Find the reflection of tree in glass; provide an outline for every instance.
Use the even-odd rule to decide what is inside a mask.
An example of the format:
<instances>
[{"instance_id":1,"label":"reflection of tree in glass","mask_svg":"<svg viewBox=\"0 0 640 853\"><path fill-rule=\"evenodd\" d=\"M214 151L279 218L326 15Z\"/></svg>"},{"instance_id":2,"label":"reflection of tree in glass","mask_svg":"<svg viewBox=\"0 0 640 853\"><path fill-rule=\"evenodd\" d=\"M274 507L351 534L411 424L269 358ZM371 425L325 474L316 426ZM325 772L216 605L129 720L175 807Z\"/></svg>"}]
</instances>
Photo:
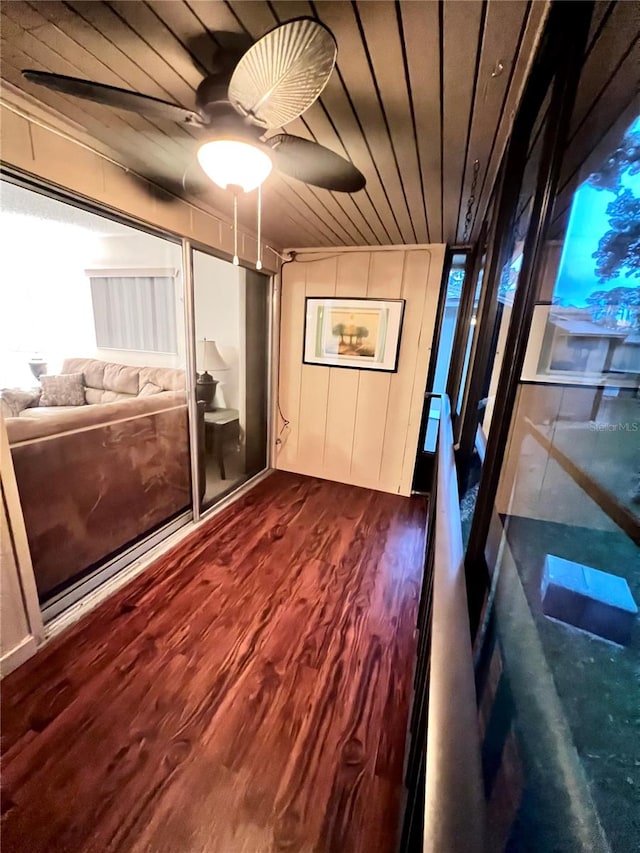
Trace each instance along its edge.
<instances>
[{"instance_id":1,"label":"reflection of tree in glass","mask_svg":"<svg viewBox=\"0 0 640 853\"><path fill-rule=\"evenodd\" d=\"M594 188L615 193L616 197L607 207L606 212L609 219L610 230L603 235L593 256L597 260L596 273L602 282L618 277L623 270L626 277L640 277L640 199L627 187L623 185L623 175L632 176L640 172L640 131L628 131L620 144L597 171L590 175L589 182Z\"/></svg>"},{"instance_id":2,"label":"reflection of tree in glass","mask_svg":"<svg viewBox=\"0 0 640 853\"><path fill-rule=\"evenodd\" d=\"M632 328L640 330L640 288L617 287L609 291L593 291L586 300L591 310L593 321L611 328L614 328L625 322Z\"/></svg>"},{"instance_id":3,"label":"reflection of tree in glass","mask_svg":"<svg viewBox=\"0 0 640 853\"><path fill-rule=\"evenodd\" d=\"M636 197L629 189L625 189L606 207L611 229L603 235L593 256L597 260L596 273L603 282L618 277L624 269L626 277L640 277L640 198Z\"/></svg>"},{"instance_id":4,"label":"reflection of tree in glass","mask_svg":"<svg viewBox=\"0 0 640 853\"><path fill-rule=\"evenodd\" d=\"M622 176L627 170L631 176L640 172L640 131L630 130L625 135L619 146L612 152L600 168L589 176L588 182L596 189L605 189L618 194L622 187Z\"/></svg>"}]
</instances>

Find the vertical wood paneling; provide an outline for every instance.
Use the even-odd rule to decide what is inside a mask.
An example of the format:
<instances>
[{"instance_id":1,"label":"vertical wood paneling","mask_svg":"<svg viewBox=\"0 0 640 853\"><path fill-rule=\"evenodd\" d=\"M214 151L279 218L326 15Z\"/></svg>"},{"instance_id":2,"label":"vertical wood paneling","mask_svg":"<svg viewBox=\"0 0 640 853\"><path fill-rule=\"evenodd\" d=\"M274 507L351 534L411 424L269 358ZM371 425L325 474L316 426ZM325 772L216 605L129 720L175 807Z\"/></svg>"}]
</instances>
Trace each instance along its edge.
<instances>
[{"instance_id":1,"label":"vertical wood paneling","mask_svg":"<svg viewBox=\"0 0 640 853\"><path fill-rule=\"evenodd\" d=\"M426 376L433 342L438 294L444 262L443 253L438 264L436 253L410 254L407 260L406 293L407 304L414 304L420 323L412 358L413 378L406 426L400 492L405 495L410 493L413 474L426 386Z\"/></svg>"},{"instance_id":2,"label":"vertical wood paneling","mask_svg":"<svg viewBox=\"0 0 640 853\"><path fill-rule=\"evenodd\" d=\"M0 599L1 608L0 613L0 653L2 657L21 643L29 634L29 624L22 603L22 597L15 554L13 548L3 497L0 494L0 558L2 595Z\"/></svg>"},{"instance_id":3,"label":"vertical wood paneling","mask_svg":"<svg viewBox=\"0 0 640 853\"><path fill-rule=\"evenodd\" d=\"M30 556L29 548L9 444L4 420L0 418L0 581L0 675L4 675L16 668L36 652L36 644L43 636L43 626Z\"/></svg>"},{"instance_id":4,"label":"vertical wood paneling","mask_svg":"<svg viewBox=\"0 0 640 853\"><path fill-rule=\"evenodd\" d=\"M387 441L383 449L380 467L380 477L382 482L395 485L390 491L400 491L409 416L409 404L414 382L415 360L415 352L423 320L424 301L419 292L424 296L433 287L429 278L432 261L433 250L407 254L404 265L401 286L400 297L406 300L406 304L399 360L402 369L396 374L390 388L387 411L386 435L396 439ZM414 254L419 268L415 268ZM424 384L426 388L426 370ZM437 301L437 291L434 295Z\"/></svg>"},{"instance_id":5,"label":"vertical wood paneling","mask_svg":"<svg viewBox=\"0 0 640 853\"><path fill-rule=\"evenodd\" d=\"M331 254L301 253L300 260L283 268L280 397L285 416L291 420L289 439L277 450L277 468L395 493L410 494L426 376L444 256L444 245L417 247L386 247L376 250L332 250ZM304 312L301 295L303 278L306 295L406 299L398 372L394 374L301 365Z\"/></svg>"},{"instance_id":6,"label":"vertical wood paneling","mask_svg":"<svg viewBox=\"0 0 640 853\"><path fill-rule=\"evenodd\" d=\"M277 433L282 444L276 446L277 454L282 466L286 470L293 470L298 453L300 404L304 324L305 300L305 288L307 265L291 263L282 269L279 371L279 388L278 393L281 415L289 421L289 426L285 426L281 419L277 424Z\"/></svg>"},{"instance_id":7,"label":"vertical wood paneling","mask_svg":"<svg viewBox=\"0 0 640 853\"><path fill-rule=\"evenodd\" d=\"M415 423L416 411L419 422L422 411L422 399L426 386L426 374L435 321L435 314L438 294L431 284L433 277L432 265L442 269L442 261L432 252L423 251L409 254L406 261L402 283L402 296L413 309L405 312L403 339L399 356L404 368L396 376L390 391L387 422L388 436L398 436L399 440L386 442L381 463L381 479L385 482L398 482L396 490L403 489L406 456L414 457L417 444L417 432L414 439L409 425ZM414 387L419 387L418 400L414 399ZM412 445L413 449L408 455L406 449ZM426 360L424 356L425 344L427 348Z\"/></svg>"},{"instance_id":8,"label":"vertical wood paneling","mask_svg":"<svg viewBox=\"0 0 640 853\"><path fill-rule=\"evenodd\" d=\"M315 366L302 364L299 417L298 460L310 474L321 476L324 455L325 435L327 416L327 404L329 389L329 370ZM335 295L337 271L337 255L333 254L324 259L312 256L305 264L307 268L305 293L306 297L330 297ZM299 349L299 359L303 349Z\"/></svg>"},{"instance_id":9,"label":"vertical wood paneling","mask_svg":"<svg viewBox=\"0 0 640 853\"><path fill-rule=\"evenodd\" d=\"M351 455L346 450L353 447L361 372L357 370L345 369L329 369L329 387L323 463L323 475L329 479L342 480L351 465ZM358 253L342 253L337 260L337 274L335 292L335 297L366 297L372 253L362 252Z\"/></svg>"},{"instance_id":10,"label":"vertical wood paneling","mask_svg":"<svg viewBox=\"0 0 640 853\"><path fill-rule=\"evenodd\" d=\"M371 371L360 371L359 403L356 421L351 467L351 475L357 482L379 484L382 458L387 437L386 432L389 397L392 383L397 380L399 374L379 373ZM401 298L404 265L406 261L407 252L372 253L366 297L375 299L392 298Z\"/></svg>"}]
</instances>

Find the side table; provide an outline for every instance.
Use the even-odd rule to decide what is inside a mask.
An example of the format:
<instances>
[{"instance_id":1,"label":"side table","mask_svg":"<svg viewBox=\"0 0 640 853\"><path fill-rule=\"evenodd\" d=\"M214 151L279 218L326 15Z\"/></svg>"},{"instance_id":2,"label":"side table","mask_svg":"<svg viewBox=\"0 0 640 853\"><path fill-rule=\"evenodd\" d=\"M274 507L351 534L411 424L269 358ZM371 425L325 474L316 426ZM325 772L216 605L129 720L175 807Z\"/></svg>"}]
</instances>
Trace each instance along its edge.
<instances>
[{"instance_id":1,"label":"side table","mask_svg":"<svg viewBox=\"0 0 640 853\"><path fill-rule=\"evenodd\" d=\"M222 480L226 480L224 461L224 446L227 441L233 439L237 441L239 437L239 411L232 409L218 409L204 414L205 428L205 443L217 460Z\"/></svg>"}]
</instances>

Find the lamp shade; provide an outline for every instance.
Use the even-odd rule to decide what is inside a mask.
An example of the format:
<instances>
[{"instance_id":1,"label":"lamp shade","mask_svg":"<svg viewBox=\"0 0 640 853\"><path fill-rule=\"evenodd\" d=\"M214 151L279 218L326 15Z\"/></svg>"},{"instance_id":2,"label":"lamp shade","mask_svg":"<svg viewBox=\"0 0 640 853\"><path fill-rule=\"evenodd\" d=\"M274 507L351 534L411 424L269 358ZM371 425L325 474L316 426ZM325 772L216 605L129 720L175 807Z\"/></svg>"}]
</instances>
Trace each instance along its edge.
<instances>
[{"instance_id":1,"label":"lamp shade","mask_svg":"<svg viewBox=\"0 0 640 853\"><path fill-rule=\"evenodd\" d=\"M207 141L200 147L196 155L203 170L212 181L225 190L230 185L239 186L246 192L253 190L263 183L272 170L272 161L268 154L261 148L243 141L224 139Z\"/></svg>"},{"instance_id":2,"label":"lamp shade","mask_svg":"<svg viewBox=\"0 0 640 853\"><path fill-rule=\"evenodd\" d=\"M217 371L230 369L219 352L216 341L204 339L199 342L199 351L198 366L201 370L208 371Z\"/></svg>"}]
</instances>

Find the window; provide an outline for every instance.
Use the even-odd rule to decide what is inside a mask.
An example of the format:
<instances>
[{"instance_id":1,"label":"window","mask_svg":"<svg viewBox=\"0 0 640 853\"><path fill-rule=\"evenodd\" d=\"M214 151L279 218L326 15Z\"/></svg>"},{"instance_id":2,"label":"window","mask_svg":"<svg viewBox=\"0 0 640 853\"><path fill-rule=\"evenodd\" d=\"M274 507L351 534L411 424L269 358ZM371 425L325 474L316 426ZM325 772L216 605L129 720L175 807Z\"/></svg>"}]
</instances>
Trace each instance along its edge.
<instances>
[{"instance_id":1,"label":"window","mask_svg":"<svg viewBox=\"0 0 640 853\"><path fill-rule=\"evenodd\" d=\"M490 438L466 563L471 584L481 548L492 580L479 638L478 696L484 728L485 784L492 809L501 778L521 779L508 838L498 818L490 826L488 836L502 840L498 849L615 850L624 853L638 850L637 794L640 789L637 676L640 665L640 266L640 107L635 96L637 24L626 4L613 4L610 17L594 21L582 65L576 95L569 104L557 85L548 113L543 107L529 136L527 163L506 251L499 256L493 347L494 355L481 425ZM556 146L542 166L535 166L546 124L551 131L544 141ZM513 330L523 334L526 352L521 371ZM531 217L533 191L551 206ZM554 62L552 67L571 80L570 66ZM502 367L515 355L519 375ZM519 324L506 334L510 313ZM567 27L557 43L566 51Z\"/></svg>"},{"instance_id":2,"label":"window","mask_svg":"<svg viewBox=\"0 0 640 853\"><path fill-rule=\"evenodd\" d=\"M139 275L133 270L126 273L93 270L89 271L97 347L102 348L177 354L175 290L175 274L153 274Z\"/></svg>"}]
</instances>

